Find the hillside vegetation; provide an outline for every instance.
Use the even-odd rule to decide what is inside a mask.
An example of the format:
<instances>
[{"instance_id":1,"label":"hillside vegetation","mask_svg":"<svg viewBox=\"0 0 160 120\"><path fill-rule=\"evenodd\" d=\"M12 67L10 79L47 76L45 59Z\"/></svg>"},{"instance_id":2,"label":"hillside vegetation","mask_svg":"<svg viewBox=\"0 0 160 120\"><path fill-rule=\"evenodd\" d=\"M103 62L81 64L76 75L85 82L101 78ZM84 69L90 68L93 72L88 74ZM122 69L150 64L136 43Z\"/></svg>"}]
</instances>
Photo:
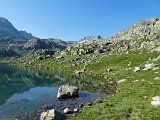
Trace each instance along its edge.
<instances>
[{"instance_id":1,"label":"hillside vegetation","mask_svg":"<svg viewBox=\"0 0 160 120\"><path fill-rule=\"evenodd\" d=\"M118 33L116 35L105 40L100 37L85 37L89 38L68 47L63 51L57 51L54 53L40 51L36 54L33 54L28 57L21 58L13 63L20 64L29 67L41 69L46 69L46 71L60 71L78 75L83 74L90 75L99 78L98 81L109 83L116 81L117 85L116 91L113 91L113 96L109 98L102 100L97 101L93 106L89 107L85 107L81 114L76 117L71 118L77 120L91 120L89 119L98 120L106 119L113 120L124 120L128 119L135 120L156 120L160 119L160 107L156 107L151 105L151 101L154 96L160 96L160 68L159 70L160 64L160 17L145 20ZM52 74L52 72L48 72L48 74Z\"/></svg>"}]
</instances>

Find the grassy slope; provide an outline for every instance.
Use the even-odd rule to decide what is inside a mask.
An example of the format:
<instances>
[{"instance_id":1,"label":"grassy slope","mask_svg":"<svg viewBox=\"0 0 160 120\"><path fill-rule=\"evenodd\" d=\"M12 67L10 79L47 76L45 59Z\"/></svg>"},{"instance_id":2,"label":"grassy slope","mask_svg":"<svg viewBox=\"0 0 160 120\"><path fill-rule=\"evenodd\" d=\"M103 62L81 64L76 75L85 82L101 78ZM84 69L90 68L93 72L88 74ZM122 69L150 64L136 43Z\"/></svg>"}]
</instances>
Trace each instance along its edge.
<instances>
[{"instance_id":1,"label":"grassy slope","mask_svg":"<svg viewBox=\"0 0 160 120\"><path fill-rule=\"evenodd\" d=\"M149 60L149 58L156 58L160 53L156 52L147 52L143 51L145 52L129 52L129 54L106 56L100 59L96 59L89 63L86 67L87 71L86 74L97 74L110 77L114 79L115 80L125 79L127 80L119 85L118 84L117 90L118 92L111 97L103 100L103 103L94 104L93 106L88 108L84 108L83 112L78 116L71 119L76 120L92 120L90 119L97 120L108 120L106 119L113 120L121 120L126 119L141 120L156 120L160 119L160 113L159 115L160 107L155 107L150 104L152 97L159 95L160 97L160 81L156 80L153 79L156 77L160 77L160 69L158 70L151 70L145 71L133 72L134 67L139 66L144 66L145 62ZM39 66L39 64L43 64L44 66L48 66L50 70L51 69L53 68L56 70L64 71L68 73L72 73L76 70L78 69L82 69L84 65L82 64L78 66L72 66L73 62L64 64L59 64L60 61L68 60L72 58L68 58L57 60L50 59L46 59L41 61L37 61L35 65ZM111 72L107 72L108 67L109 68L113 69L112 70ZM52 74L52 71L46 71L48 72L44 74ZM160 60L155 63L160 65ZM128 66L128 64L130 61L132 65ZM132 68L130 70L126 70L126 68L130 68L128 67ZM136 80L140 80L136 82L132 82ZM157 73L154 72L159 72Z\"/></svg>"},{"instance_id":2,"label":"grassy slope","mask_svg":"<svg viewBox=\"0 0 160 120\"><path fill-rule=\"evenodd\" d=\"M137 53L133 53L126 55L124 54L119 56L109 57L105 57L100 60L100 62L97 62L91 65L88 65L87 68L91 70L94 70L94 72L103 73L104 75L104 71L107 75L113 78L118 80L121 79L126 79L126 82L122 83L118 86L118 91L120 91L113 96L113 97L103 100L103 103L97 104L95 104L91 107L83 109L85 110L77 117L71 119L75 120L103 120L101 119L108 120L106 119L113 120L121 120L126 119L141 120L156 120L160 119L160 113L159 115L160 107L155 107L150 104L151 98L157 95L160 95L160 81L156 80L153 79L156 77L160 77L159 72L160 74L160 70L151 70L145 71L133 72L133 68L136 66L143 66L143 65L151 56L151 58L155 58L160 54L158 53L150 53L144 52L141 54ZM108 67L113 69L113 71L109 73L105 72L106 68L108 68ZM127 67L128 69L128 63L132 61L131 66L132 70L126 70ZM135 80L140 80L137 82L132 82ZM160 65L160 61L156 63ZM159 73L154 73L157 72Z\"/></svg>"}]
</instances>

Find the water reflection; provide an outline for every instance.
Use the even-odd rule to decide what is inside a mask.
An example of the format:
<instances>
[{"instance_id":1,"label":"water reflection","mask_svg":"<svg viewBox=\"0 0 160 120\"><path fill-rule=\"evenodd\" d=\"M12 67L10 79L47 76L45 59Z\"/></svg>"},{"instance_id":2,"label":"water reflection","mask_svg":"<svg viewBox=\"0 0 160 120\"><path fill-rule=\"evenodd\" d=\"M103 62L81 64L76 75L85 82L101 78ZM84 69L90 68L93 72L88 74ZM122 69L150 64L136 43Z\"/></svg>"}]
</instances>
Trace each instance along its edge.
<instances>
[{"instance_id":1,"label":"water reflection","mask_svg":"<svg viewBox=\"0 0 160 120\"><path fill-rule=\"evenodd\" d=\"M66 107L66 106L71 107L78 107L77 105L82 103L87 104L87 102L93 102L95 99L104 97L107 95L105 94L92 93L95 92L103 92L108 93L114 90L115 88L114 83L109 84L100 82L94 82L99 78L95 78L88 76L82 75L78 76L64 73L50 71L48 70L40 69L40 70L21 67L15 67L8 64L0 64L0 119L5 119L11 117L16 119L18 115L19 116L21 120L25 113L32 112L39 109L44 105L52 106L52 107L60 110L60 111ZM80 88L79 97L74 100L62 101L58 101L56 98L57 91L59 86L63 84L68 84L77 86ZM86 92L86 91L90 91L91 92Z\"/></svg>"},{"instance_id":2,"label":"water reflection","mask_svg":"<svg viewBox=\"0 0 160 120\"><path fill-rule=\"evenodd\" d=\"M64 81L62 81L58 78L53 75L54 76L45 76L39 75L37 72L36 74L31 71L30 69L20 68L15 67L11 66L8 64L0 64L0 99L0 104L4 103L9 98L14 94L17 93L21 93L25 91L27 91L31 88L37 86L58 86L64 83Z\"/></svg>"}]
</instances>

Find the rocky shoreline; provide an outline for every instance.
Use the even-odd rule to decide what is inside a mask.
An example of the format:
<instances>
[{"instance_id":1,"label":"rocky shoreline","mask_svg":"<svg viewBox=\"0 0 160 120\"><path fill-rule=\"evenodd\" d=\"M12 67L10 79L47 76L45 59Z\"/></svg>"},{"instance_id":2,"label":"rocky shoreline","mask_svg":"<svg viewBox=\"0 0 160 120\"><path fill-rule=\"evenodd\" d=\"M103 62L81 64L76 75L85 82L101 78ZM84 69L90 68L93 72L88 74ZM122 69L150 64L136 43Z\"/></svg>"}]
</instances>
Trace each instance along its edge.
<instances>
[{"instance_id":1,"label":"rocky shoreline","mask_svg":"<svg viewBox=\"0 0 160 120\"><path fill-rule=\"evenodd\" d=\"M17 115L17 117L15 118L22 120L40 120L40 115L41 117L42 112L53 109L57 112L56 113L55 120L66 120L70 118L71 117L77 116L77 115L81 113L84 107L89 107L93 105L94 104L103 102L103 98L104 99L112 95L106 94L102 94L94 93L88 96L87 93L85 94L81 97L74 98L70 99L58 100L58 102L56 104L52 105L46 105L42 106L39 110L29 113L21 114L22 115ZM64 108L65 109L67 108L70 110L66 113L64 112Z\"/></svg>"}]
</instances>

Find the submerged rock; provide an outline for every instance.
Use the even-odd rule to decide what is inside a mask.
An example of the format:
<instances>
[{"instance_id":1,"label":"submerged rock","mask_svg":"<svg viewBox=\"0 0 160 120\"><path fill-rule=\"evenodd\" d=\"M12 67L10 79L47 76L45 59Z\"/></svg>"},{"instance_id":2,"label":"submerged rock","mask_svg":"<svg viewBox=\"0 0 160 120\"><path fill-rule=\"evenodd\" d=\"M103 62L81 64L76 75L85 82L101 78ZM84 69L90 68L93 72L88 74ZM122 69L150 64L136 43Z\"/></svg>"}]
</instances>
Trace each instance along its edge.
<instances>
[{"instance_id":1,"label":"submerged rock","mask_svg":"<svg viewBox=\"0 0 160 120\"><path fill-rule=\"evenodd\" d=\"M41 120L54 120L55 118L55 110L53 109L45 111L41 114L40 119Z\"/></svg>"},{"instance_id":2,"label":"submerged rock","mask_svg":"<svg viewBox=\"0 0 160 120\"><path fill-rule=\"evenodd\" d=\"M78 94L79 88L74 86L64 85L60 86L60 88L58 89L57 98L60 99L64 99L69 98L76 97L80 96Z\"/></svg>"}]
</instances>

